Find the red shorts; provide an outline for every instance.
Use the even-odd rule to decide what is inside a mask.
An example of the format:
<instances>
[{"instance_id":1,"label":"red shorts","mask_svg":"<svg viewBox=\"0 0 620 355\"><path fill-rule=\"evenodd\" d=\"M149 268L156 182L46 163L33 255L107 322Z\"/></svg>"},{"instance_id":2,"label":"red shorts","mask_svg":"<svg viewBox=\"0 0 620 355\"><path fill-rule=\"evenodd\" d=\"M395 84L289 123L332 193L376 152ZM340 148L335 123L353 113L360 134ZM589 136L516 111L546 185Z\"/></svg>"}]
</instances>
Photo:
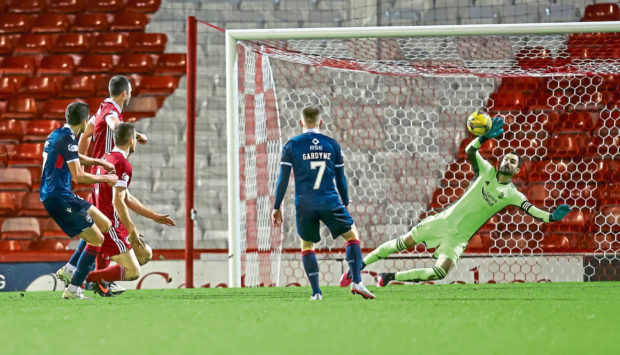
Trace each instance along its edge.
<instances>
[{"instance_id":1,"label":"red shorts","mask_svg":"<svg viewBox=\"0 0 620 355\"><path fill-rule=\"evenodd\" d=\"M124 229L119 229L111 228L108 233L104 233L104 241L101 248L100 253L106 257L110 257L128 252L132 247L128 240L128 232Z\"/></svg>"}]
</instances>

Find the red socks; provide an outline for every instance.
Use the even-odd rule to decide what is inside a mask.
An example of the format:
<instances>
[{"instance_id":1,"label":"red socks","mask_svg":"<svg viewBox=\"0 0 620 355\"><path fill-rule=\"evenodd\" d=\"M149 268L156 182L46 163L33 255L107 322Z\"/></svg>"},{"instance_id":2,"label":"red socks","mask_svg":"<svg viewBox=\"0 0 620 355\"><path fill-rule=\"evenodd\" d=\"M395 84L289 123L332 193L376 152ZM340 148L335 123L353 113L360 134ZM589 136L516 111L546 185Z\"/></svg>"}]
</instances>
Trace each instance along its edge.
<instances>
[{"instance_id":1,"label":"red socks","mask_svg":"<svg viewBox=\"0 0 620 355\"><path fill-rule=\"evenodd\" d=\"M96 265L95 269L98 270L104 269L108 267L111 261L111 259L110 258L106 258L102 253L100 253L97 255L96 262L95 266Z\"/></svg>"},{"instance_id":2,"label":"red socks","mask_svg":"<svg viewBox=\"0 0 620 355\"><path fill-rule=\"evenodd\" d=\"M123 266L117 265L103 269L90 272L86 280L88 282L94 282L103 280L108 282L117 281L123 281L125 277L125 271Z\"/></svg>"}]
</instances>

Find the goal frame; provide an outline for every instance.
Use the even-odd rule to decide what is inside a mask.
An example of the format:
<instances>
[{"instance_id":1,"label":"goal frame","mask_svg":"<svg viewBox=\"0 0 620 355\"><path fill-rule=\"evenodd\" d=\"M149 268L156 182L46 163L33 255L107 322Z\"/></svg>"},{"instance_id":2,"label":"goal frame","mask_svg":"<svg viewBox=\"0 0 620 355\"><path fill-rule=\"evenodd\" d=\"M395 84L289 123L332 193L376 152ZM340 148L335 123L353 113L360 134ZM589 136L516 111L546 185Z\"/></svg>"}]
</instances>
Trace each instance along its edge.
<instances>
[{"instance_id":1,"label":"goal frame","mask_svg":"<svg viewBox=\"0 0 620 355\"><path fill-rule=\"evenodd\" d=\"M529 23L509 24L453 25L423 26L365 27L309 28L230 30L225 31L226 89L226 115L228 194L229 268L229 287L241 287L241 273L240 226L241 222L240 207L240 182L239 175L240 169L238 156L239 144L239 116L236 104L237 88L237 43L246 40L327 39L366 38L412 37L447 36L515 35L620 32L620 21L606 21L602 22ZM190 108L188 100L188 118ZM192 212L187 210L188 215Z\"/></svg>"}]
</instances>

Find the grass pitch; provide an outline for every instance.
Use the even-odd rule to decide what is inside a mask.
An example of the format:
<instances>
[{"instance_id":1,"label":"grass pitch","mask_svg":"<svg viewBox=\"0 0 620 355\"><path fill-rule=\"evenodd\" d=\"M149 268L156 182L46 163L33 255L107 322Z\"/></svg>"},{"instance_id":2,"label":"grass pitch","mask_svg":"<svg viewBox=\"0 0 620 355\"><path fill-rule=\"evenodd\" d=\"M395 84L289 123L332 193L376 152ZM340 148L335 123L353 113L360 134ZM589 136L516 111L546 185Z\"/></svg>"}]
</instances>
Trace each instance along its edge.
<instances>
[{"instance_id":1,"label":"grass pitch","mask_svg":"<svg viewBox=\"0 0 620 355\"><path fill-rule=\"evenodd\" d=\"M320 302L309 302L310 288L201 289L145 290L129 291L117 298L96 298L92 301L62 301L60 292L0 293L0 354L333 354L581 354L616 353L620 308L620 283L542 283L537 284L453 285L421 285L393 286L383 289L372 288L379 299L371 302L349 294L347 289L331 287L323 289L325 299Z\"/></svg>"}]
</instances>

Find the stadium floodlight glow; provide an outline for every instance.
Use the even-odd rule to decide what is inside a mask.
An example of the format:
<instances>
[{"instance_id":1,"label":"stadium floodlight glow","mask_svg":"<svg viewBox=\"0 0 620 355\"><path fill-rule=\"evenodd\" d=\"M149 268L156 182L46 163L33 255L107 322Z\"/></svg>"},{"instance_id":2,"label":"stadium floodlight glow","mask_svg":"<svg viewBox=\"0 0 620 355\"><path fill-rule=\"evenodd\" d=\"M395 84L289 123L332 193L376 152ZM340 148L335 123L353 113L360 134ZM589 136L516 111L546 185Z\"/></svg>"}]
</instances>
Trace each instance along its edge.
<instances>
[{"instance_id":1,"label":"stadium floodlight glow","mask_svg":"<svg viewBox=\"0 0 620 355\"><path fill-rule=\"evenodd\" d=\"M344 76L333 80L344 84L358 80L346 72L395 78L426 78L432 81L429 85L434 90L447 90L439 94L436 102L418 111L418 116L436 120L436 115L429 106L442 106L443 114L451 110L463 115L468 108L472 111L487 102L490 91L480 97L457 97L452 88L435 81L452 77L450 85L461 88L472 87L494 87L498 84L491 79L507 77L568 77L580 75L603 75L607 73L617 73L620 64L612 60L604 61L584 59L571 62L558 71L538 66L524 66L515 59L520 51L532 48L532 56L541 57L540 53L534 53L534 49L550 50L553 54L551 60L561 59L570 60L573 56L567 45L570 34L620 32L620 22L570 22L566 23L498 24L447 26L420 26L327 28L226 30L226 96L228 175L229 278L231 287L242 286L242 274L246 275L246 285L266 284L258 279L248 284L246 271L242 271L242 257L247 246L243 229L247 227L244 213L247 207L241 195L241 172L245 163L239 149L245 149L245 143L240 142L240 136L245 128L240 122L240 105L244 105L244 98L240 96L239 83L248 78L242 77L238 70L239 52L255 53L265 60L253 58L256 71L260 71L265 89L275 84L262 76L275 74L269 63L269 58L299 66L307 65L327 70L322 76L329 76L328 70ZM363 83L372 79L368 77L343 90L332 87L334 95L370 96L374 105L390 92L376 91ZM361 39L390 39L385 48L369 40L370 53L364 53L365 48L346 47L345 41ZM322 102L320 93L297 100L290 97L291 107L298 109L302 104ZM506 51L499 54L472 38L499 35L495 50ZM389 229L397 219L409 228L415 219L400 217L404 210L391 213L389 223L381 222ZM268 201L253 202L252 209L266 208L271 212L272 202ZM372 186L374 179L367 178L355 179L361 185L353 191L361 191L365 185ZM270 182L269 175L278 171L259 171L260 168L252 167L251 174L268 174L261 182ZM279 285L279 265L272 266L273 276L270 284ZM431 43L435 37L441 43L422 56L425 44ZM254 221L263 232L269 234L269 220ZM475 51L460 50L473 43L478 52L485 52L486 56L476 57ZM407 115L407 108L393 114L395 122ZM287 115L286 119L295 121L296 117L289 117L292 110L285 113L275 112L276 117ZM399 139L409 134L395 131L391 135ZM330 103L328 96L323 104L335 110L335 103ZM588 105L595 99L582 97L582 105ZM433 133L427 137L421 136L422 140L440 139ZM398 104L380 110L398 111ZM279 149L258 154L279 155ZM301 73L302 68L290 71L291 77ZM389 51L397 51L405 60L397 61L400 57ZM515 247L516 252L523 254L524 247ZM373 200L367 196L358 196L362 201ZM267 163L270 169L275 169L271 158ZM350 154L363 153L364 147ZM574 183L591 183L587 179ZM543 249L536 249L531 255L538 253ZM308 85L307 90L311 91L315 87ZM270 260L281 257L273 254ZM390 147L399 143L390 142ZM461 83L456 78L465 79ZM283 248L279 243L275 248ZM264 101L255 104L265 105ZM307 44L303 41L314 41ZM277 106L278 99L273 104ZM375 211L379 214L385 211Z\"/></svg>"}]
</instances>

